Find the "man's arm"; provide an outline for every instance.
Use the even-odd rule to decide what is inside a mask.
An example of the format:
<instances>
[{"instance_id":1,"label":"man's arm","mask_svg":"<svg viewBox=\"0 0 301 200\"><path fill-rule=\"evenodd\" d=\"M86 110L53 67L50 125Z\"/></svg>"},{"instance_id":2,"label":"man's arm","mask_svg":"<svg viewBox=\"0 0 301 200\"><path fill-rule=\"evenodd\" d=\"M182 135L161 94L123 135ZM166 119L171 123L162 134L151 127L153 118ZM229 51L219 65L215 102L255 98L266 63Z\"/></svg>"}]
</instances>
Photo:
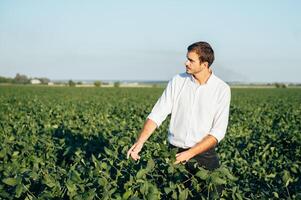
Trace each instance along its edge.
<instances>
[{"instance_id":1,"label":"man's arm","mask_svg":"<svg viewBox=\"0 0 301 200\"><path fill-rule=\"evenodd\" d=\"M188 150L180 153L176 154L176 160L175 164L177 164L181 162L185 162L197 155L207 151L208 150L214 147L218 143L216 138L213 136L209 134L208 135L203 138L203 139L194 146Z\"/></svg>"},{"instance_id":2,"label":"man's arm","mask_svg":"<svg viewBox=\"0 0 301 200\"><path fill-rule=\"evenodd\" d=\"M140 159L140 156L138 154L141 150L143 146L143 145L155 130L157 126L157 124L153 121L151 119L147 119L143 127L137 140L134 145L130 148L127 154L127 157L128 159L130 155L134 160L136 160Z\"/></svg>"},{"instance_id":3,"label":"man's arm","mask_svg":"<svg viewBox=\"0 0 301 200\"><path fill-rule=\"evenodd\" d=\"M147 116L147 119L141 132L138 138L135 143L129 150L127 154L128 159L130 155L134 160L140 159L140 157L138 154L141 150L145 141L149 138L156 128L160 126L163 121L164 121L168 114L170 114L172 109L173 86L172 79L168 84L166 88L163 93L154 106L151 113Z\"/></svg>"}]
</instances>

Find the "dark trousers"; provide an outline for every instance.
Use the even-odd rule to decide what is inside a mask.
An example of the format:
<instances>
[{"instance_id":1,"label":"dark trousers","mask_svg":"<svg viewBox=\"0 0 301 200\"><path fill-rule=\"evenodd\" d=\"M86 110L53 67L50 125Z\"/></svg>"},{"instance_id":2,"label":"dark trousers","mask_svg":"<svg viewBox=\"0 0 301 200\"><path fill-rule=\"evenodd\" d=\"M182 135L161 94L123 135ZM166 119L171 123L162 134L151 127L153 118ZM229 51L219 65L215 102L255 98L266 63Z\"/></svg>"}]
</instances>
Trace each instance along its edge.
<instances>
[{"instance_id":1,"label":"dark trousers","mask_svg":"<svg viewBox=\"0 0 301 200\"><path fill-rule=\"evenodd\" d=\"M213 170L219 167L220 167L219 160L219 159L215 150L215 148L212 148L206 151L192 158L194 159L198 162L199 166L203 167L204 168L209 170ZM188 150L189 149L185 149L169 144L169 148L174 148L176 149L178 153ZM189 165L189 161L188 164L188 172L189 170L192 174L194 172L192 168L194 168L193 167Z\"/></svg>"},{"instance_id":2,"label":"dark trousers","mask_svg":"<svg viewBox=\"0 0 301 200\"><path fill-rule=\"evenodd\" d=\"M193 157L197 162L199 166L211 171L219 167L220 167L219 159L217 154L215 150L215 148L212 148L208 150L207 151ZM191 162L187 162L185 165L186 169L192 174L196 174L198 169L193 166L196 163ZM177 147L173 145L169 144L169 148L172 149L176 149L177 154L178 153L188 150L189 149L185 149ZM223 186L222 185L218 185L216 189L219 196L221 195L223 188ZM210 199L213 199L213 193L215 192L210 192Z\"/></svg>"}]
</instances>

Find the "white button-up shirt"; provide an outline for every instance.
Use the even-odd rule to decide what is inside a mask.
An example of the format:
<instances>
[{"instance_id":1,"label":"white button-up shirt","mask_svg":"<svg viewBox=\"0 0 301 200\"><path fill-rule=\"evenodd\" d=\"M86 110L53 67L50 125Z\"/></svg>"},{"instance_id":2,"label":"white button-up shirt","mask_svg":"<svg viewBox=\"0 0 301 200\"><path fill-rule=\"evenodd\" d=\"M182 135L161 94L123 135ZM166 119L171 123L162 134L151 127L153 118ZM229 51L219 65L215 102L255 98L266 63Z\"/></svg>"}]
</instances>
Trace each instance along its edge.
<instances>
[{"instance_id":1,"label":"white button-up shirt","mask_svg":"<svg viewBox=\"0 0 301 200\"><path fill-rule=\"evenodd\" d=\"M204 138L208 134L214 136L219 143L224 138L228 123L230 102L231 94L230 87L223 81L212 73L206 83L207 84L200 85L192 75L185 73L179 74L175 76L169 81L167 86L163 93L154 106L151 112L147 117L156 123L158 128L171 112L171 117L168 134L168 140L172 145L183 148L188 148L193 146Z\"/></svg>"}]
</instances>

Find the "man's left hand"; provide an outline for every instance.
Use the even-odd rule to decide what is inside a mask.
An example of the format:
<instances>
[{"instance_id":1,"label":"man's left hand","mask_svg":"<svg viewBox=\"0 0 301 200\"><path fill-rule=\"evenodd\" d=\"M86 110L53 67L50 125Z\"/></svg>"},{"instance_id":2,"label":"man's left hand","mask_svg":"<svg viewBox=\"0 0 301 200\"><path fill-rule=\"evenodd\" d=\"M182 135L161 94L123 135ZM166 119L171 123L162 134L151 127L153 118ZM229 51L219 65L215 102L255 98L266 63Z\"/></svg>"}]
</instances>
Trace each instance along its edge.
<instances>
[{"instance_id":1,"label":"man's left hand","mask_svg":"<svg viewBox=\"0 0 301 200\"><path fill-rule=\"evenodd\" d=\"M174 164L183 163L187 162L187 161L193 157L193 153L192 155L191 151L187 150L185 151L184 151L180 153L176 154L176 160Z\"/></svg>"}]
</instances>

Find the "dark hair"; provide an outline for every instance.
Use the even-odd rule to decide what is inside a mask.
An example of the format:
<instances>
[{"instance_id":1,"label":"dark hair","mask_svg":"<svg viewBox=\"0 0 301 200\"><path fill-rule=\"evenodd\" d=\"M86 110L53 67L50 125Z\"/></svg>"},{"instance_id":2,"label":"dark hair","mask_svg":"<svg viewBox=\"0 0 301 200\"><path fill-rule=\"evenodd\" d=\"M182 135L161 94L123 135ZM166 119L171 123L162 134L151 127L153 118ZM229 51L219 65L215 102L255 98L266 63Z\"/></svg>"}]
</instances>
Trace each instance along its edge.
<instances>
[{"instance_id":1,"label":"dark hair","mask_svg":"<svg viewBox=\"0 0 301 200\"><path fill-rule=\"evenodd\" d=\"M200 62L208 62L208 67L210 67L214 60L214 52L212 48L209 43L201 41L202 42L197 42L192 44L187 48L188 52L194 52L198 54Z\"/></svg>"}]
</instances>

